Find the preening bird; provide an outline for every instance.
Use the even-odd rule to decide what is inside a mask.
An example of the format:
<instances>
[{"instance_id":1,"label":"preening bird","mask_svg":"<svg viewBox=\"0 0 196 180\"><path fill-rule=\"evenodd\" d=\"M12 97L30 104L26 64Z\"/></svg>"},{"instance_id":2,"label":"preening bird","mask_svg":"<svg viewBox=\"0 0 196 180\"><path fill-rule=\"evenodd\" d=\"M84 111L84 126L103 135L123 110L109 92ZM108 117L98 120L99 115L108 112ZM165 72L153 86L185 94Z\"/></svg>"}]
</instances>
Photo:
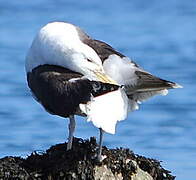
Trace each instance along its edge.
<instances>
[{"instance_id":1,"label":"preening bird","mask_svg":"<svg viewBox=\"0 0 196 180\"><path fill-rule=\"evenodd\" d=\"M96 127L100 129L100 134L99 147L97 156L100 161L101 156L103 137L103 132L114 134L117 121L124 120L127 116L128 112L138 109L138 104L143 101L155 95L167 95L168 89L175 88L180 88L181 86L173 82L161 79L144 70L133 61L116 50L109 45L101 41L93 39L77 26L63 22L52 22L43 27L36 36L27 54L25 66L26 69L28 85L31 90L34 97L48 112L62 117L69 118L69 135L68 139L67 150L72 149L72 143L75 126L75 119L74 115L78 115L87 116L87 121L91 121Z\"/></svg>"}]
</instances>

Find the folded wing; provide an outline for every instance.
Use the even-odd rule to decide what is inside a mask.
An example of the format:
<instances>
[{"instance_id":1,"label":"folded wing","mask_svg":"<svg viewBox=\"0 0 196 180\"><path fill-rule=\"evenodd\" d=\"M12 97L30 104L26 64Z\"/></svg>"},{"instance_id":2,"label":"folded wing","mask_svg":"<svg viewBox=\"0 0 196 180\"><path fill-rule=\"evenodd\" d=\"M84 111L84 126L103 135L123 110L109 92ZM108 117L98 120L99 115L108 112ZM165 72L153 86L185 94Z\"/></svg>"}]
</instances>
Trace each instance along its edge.
<instances>
[{"instance_id":1,"label":"folded wing","mask_svg":"<svg viewBox=\"0 0 196 180\"><path fill-rule=\"evenodd\" d=\"M99 56L101 58L105 72L113 79L119 84L124 86L125 91L130 101L129 102L130 108L128 109L133 110L138 109L138 103L147 99L155 95L165 95L168 93L168 89L175 88L181 88L181 86L176 83L159 78L155 76L144 70L140 67L133 61L126 57L122 54L117 51L109 45L101 41L94 40L88 39L87 44L93 48Z\"/></svg>"}]
</instances>

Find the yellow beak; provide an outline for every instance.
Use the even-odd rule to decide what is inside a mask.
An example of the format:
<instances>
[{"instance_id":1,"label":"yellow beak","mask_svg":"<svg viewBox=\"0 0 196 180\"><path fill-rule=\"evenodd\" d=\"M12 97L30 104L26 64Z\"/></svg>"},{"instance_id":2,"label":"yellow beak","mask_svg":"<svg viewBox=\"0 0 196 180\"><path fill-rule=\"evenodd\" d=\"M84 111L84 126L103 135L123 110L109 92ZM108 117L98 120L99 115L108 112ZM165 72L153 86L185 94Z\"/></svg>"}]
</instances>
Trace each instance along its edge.
<instances>
[{"instance_id":1,"label":"yellow beak","mask_svg":"<svg viewBox=\"0 0 196 180\"><path fill-rule=\"evenodd\" d=\"M94 72L98 80L102 82L107 83L118 85L116 81L115 81L107 75L104 73L99 71L95 71L97 72Z\"/></svg>"}]
</instances>

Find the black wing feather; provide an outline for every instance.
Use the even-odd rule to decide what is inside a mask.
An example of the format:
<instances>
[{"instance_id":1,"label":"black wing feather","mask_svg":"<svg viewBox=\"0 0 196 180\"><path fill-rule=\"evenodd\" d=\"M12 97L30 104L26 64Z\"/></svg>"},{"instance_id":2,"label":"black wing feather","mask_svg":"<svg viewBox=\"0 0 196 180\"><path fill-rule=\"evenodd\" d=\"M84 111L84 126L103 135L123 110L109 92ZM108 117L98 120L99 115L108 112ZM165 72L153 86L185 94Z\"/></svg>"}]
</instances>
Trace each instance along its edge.
<instances>
[{"instance_id":1,"label":"black wing feather","mask_svg":"<svg viewBox=\"0 0 196 180\"><path fill-rule=\"evenodd\" d=\"M98 96L115 90L119 88L119 86L100 82L96 81L91 81L87 79L81 78L83 76L80 74L72 71L58 66L50 65L44 65L36 67L32 72L27 74L27 78L28 84L33 94L36 98L38 102L40 102L48 112L64 117L75 114L78 110L79 104L82 103L86 103L91 100L91 96Z\"/></svg>"}]
</instances>

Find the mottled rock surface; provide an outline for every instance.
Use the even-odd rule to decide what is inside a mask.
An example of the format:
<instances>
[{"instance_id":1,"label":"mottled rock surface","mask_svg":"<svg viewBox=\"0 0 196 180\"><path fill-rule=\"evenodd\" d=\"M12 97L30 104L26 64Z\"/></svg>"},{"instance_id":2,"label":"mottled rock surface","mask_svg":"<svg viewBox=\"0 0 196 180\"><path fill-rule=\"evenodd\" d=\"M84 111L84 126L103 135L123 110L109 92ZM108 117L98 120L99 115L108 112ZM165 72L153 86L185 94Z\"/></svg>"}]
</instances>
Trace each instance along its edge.
<instances>
[{"instance_id":1,"label":"mottled rock surface","mask_svg":"<svg viewBox=\"0 0 196 180\"><path fill-rule=\"evenodd\" d=\"M105 147L103 147L103 153L106 157L101 163L97 162L95 157L97 149L97 145L95 139L85 140L74 138L73 149L66 152L66 143L62 144L58 144L54 146L42 153L33 152L30 156L25 159L18 157L5 157L0 160L0 179L14 179L29 180L33 179L48 180L115 180L122 180L120 179L129 180L172 180L176 178L170 174L170 172L162 168L159 161L151 159L136 155L128 149L108 149Z\"/></svg>"}]
</instances>

